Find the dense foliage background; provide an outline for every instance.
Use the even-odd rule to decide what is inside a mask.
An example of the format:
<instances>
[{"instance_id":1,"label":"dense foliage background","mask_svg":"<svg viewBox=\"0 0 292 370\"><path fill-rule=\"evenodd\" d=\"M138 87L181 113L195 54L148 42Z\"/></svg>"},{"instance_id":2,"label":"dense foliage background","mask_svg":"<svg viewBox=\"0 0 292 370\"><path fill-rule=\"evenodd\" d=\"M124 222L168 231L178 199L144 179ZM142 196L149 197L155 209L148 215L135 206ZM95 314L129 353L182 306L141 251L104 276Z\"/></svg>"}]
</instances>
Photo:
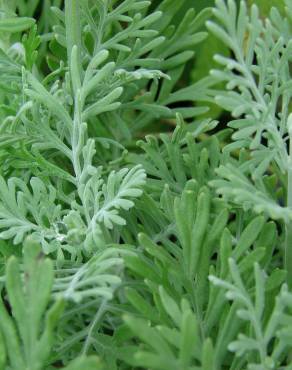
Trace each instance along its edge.
<instances>
[{"instance_id":1,"label":"dense foliage background","mask_svg":"<svg viewBox=\"0 0 292 370\"><path fill-rule=\"evenodd\" d=\"M45 369L88 370L241 370L292 369L292 117L291 113L292 5L291 0L198 0L42 0L0 0L0 362L0 370L41 370Z\"/></svg>"}]
</instances>

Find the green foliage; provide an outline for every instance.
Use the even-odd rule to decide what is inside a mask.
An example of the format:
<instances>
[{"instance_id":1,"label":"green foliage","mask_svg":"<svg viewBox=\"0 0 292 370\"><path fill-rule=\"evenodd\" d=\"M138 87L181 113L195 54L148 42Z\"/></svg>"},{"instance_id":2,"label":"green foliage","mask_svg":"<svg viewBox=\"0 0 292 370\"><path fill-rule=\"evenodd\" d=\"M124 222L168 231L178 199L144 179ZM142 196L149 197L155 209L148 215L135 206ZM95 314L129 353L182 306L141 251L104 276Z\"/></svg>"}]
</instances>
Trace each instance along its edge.
<instances>
[{"instance_id":1,"label":"green foliage","mask_svg":"<svg viewBox=\"0 0 292 370\"><path fill-rule=\"evenodd\" d=\"M218 170L218 174L223 177L224 181L216 181L212 184L219 187L217 191L225 195L228 188L232 188L231 199L245 209L253 208L255 212L264 212L274 219L284 219L286 226L285 262L288 273L288 284L292 283L292 273L291 269L292 255L290 246L291 220L290 209L292 204L291 181L291 125L290 104L291 90L289 85L291 48L290 38L291 32L291 11L288 0L284 17L277 8L271 8L269 21L264 22L260 19L258 7L254 3L248 15L246 3L242 1L238 9L234 1L225 2L218 0L214 12L219 24L208 21L208 28L222 40L233 52L235 59L227 58L219 55L215 57L218 63L224 66L224 70L210 71L215 79L226 82L226 91L214 92L217 103L232 113L236 120L232 120L228 125L235 130L232 136L233 142L226 146L224 150L228 153L240 149L243 160L239 160L235 166L240 168L241 174L234 177L234 167L228 163ZM276 194L267 176L271 168L279 175L274 181L279 181L282 188L281 194ZM249 154L245 156L244 149L248 150ZM255 59L258 65L253 65Z\"/></svg>"},{"instance_id":2,"label":"green foliage","mask_svg":"<svg viewBox=\"0 0 292 370\"><path fill-rule=\"evenodd\" d=\"M24 245L23 254L23 264L22 268L15 257L10 257L7 263L6 270L6 293L0 301L1 322L0 326L1 330L1 368L5 368L6 361L10 369L43 369L45 365L49 362L49 358L56 342L54 331L64 309L64 300L59 299L48 308L51 298L54 276L53 262L43 256L39 247L34 241L30 240ZM91 369L96 369L97 360L93 358L86 360L80 359L68 366L68 370L77 368L77 364L84 366L87 364ZM6 307L8 300L11 307L11 315Z\"/></svg>"},{"instance_id":3,"label":"green foliage","mask_svg":"<svg viewBox=\"0 0 292 370\"><path fill-rule=\"evenodd\" d=\"M0 308L0 370L52 370L58 368L69 370L291 370L292 254L291 84L290 77L292 55L291 40L292 7L290 1L180 0L44 0L0 1Z\"/></svg>"},{"instance_id":4,"label":"green foliage","mask_svg":"<svg viewBox=\"0 0 292 370\"><path fill-rule=\"evenodd\" d=\"M229 259L229 263L233 284L222 280L214 276L209 276L212 283L227 290L226 297L234 302L238 302L238 307L237 314L239 318L247 322L247 327L251 328L247 331L248 335L241 333L236 340L230 343L228 347L230 351L235 352L238 357L246 356L249 358L248 369L272 369L280 366L284 353L291 350L291 338L289 333L291 329L287 321L283 322L281 319L287 311L288 317L292 302L292 296L288 291L286 285L283 285L278 295L274 298L273 309L267 310L265 292L270 290L271 281L257 263L254 264L255 285L251 293L247 289L240 275L238 268L233 259ZM274 278L273 284L279 284L280 277ZM271 349L271 343L273 340L277 343Z\"/></svg>"},{"instance_id":5,"label":"green foliage","mask_svg":"<svg viewBox=\"0 0 292 370\"><path fill-rule=\"evenodd\" d=\"M24 283L22 283L22 278L18 261L15 257L11 257L7 263L6 272L6 284L8 297L12 312L13 320L9 315L5 308L3 299L0 306L1 312L1 330L3 339L5 339L7 355L10 364L13 369L29 368L34 369L40 369L47 361L54 342L53 333L56 325L63 309L63 305L62 301L57 301L47 312L47 306L51 298L50 294L51 292L53 280L53 266L51 261L39 255L40 251L34 243L28 243L24 248L24 254L23 258L24 264ZM44 325L41 323L45 314L46 314Z\"/></svg>"},{"instance_id":6,"label":"green foliage","mask_svg":"<svg viewBox=\"0 0 292 370\"><path fill-rule=\"evenodd\" d=\"M245 2L241 2L238 12L234 2L230 0L227 5L222 1L217 1L217 8L213 10L221 25L209 21L208 28L221 39L234 52L235 60L217 55L215 60L224 66L224 70L212 71L214 78L227 83L226 90L216 93L216 100L218 104L231 112L234 117L240 119L232 120L229 124L235 131L232 137L234 142L226 146L224 150L229 153L237 149L249 148L251 156L240 163L242 170L252 176L253 181L260 181L272 163L282 172L287 173L289 168L289 154L285 143L289 138L289 102L291 91L289 84L290 75L289 68L289 57L291 53L289 40L290 36L290 26L287 18L283 18L277 10L273 8L269 22L264 23L259 17L259 10L254 4L249 17ZM252 64L255 58L257 61L257 65ZM281 37L274 37L273 35L281 35ZM258 192L262 190L257 186ZM281 30L285 27L285 33ZM230 170L226 167L226 172ZM251 28L252 32L248 33Z\"/></svg>"},{"instance_id":7,"label":"green foliage","mask_svg":"<svg viewBox=\"0 0 292 370\"><path fill-rule=\"evenodd\" d=\"M272 7L276 7L281 13L285 11L285 0L276 1L274 0L269 0L265 1L261 0L256 0L254 1L248 0L248 5L251 6L254 4L258 6L260 10L261 16L265 16L265 17L269 16L269 13Z\"/></svg>"}]
</instances>

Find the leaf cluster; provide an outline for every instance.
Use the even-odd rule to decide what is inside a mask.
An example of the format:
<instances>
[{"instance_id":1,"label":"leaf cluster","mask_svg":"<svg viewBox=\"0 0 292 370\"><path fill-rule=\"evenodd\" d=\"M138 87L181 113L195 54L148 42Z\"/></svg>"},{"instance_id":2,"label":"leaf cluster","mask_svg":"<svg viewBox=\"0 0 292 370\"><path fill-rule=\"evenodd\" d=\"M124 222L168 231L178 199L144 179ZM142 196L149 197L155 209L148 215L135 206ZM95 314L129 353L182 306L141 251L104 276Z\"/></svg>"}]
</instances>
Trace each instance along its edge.
<instances>
[{"instance_id":1,"label":"leaf cluster","mask_svg":"<svg viewBox=\"0 0 292 370\"><path fill-rule=\"evenodd\" d=\"M292 8L289 0L276 6L258 1L215 0L198 5L186 0L52 0L0 1L0 336L0 370L82 370L242 370L291 370L292 276L292 179L291 154L292 130L290 73L292 56L291 36ZM216 54L210 48L217 37Z\"/></svg>"}]
</instances>

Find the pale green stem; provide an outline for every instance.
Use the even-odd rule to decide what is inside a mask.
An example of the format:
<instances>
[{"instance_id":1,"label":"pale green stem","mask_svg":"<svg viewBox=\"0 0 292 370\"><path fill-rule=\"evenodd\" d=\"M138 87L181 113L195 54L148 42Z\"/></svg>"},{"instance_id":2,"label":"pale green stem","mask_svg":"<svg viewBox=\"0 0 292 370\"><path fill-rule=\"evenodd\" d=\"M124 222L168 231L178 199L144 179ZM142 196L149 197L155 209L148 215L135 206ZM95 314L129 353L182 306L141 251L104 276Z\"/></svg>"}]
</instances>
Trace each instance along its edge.
<instances>
[{"instance_id":1,"label":"pale green stem","mask_svg":"<svg viewBox=\"0 0 292 370\"><path fill-rule=\"evenodd\" d=\"M93 331L94 331L96 326L102 317L107 307L107 301L105 298L101 303L101 304L94 317L88 329L88 331L86 339L83 346L82 354L84 357L87 353L89 349L93 335Z\"/></svg>"},{"instance_id":2,"label":"pale green stem","mask_svg":"<svg viewBox=\"0 0 292 370\"><path fill-rule=\"evenodd\" d=\"M81 43L82 45L81 36L80 9L79 0L65 0L65 16L66 36L67 52L68 64L72 73L71 63L72 51L73 47L76 46L77 56L77 61L76 65L78 66L79 70L73 72L78 73L81 78L81 71L82 67L81 60ZM79 144L80 140L81 120L81 109L79 96L78 92L74 91L75 95L74 100L75 105L73 122L72 141L72 152L73 156L72 160L77 183L81 174L81 169L79 155L80 157L80 151Z\"/></svg>"},{"instance_id":3,"label":"pale green stem","mask_svg":"<svg viewBox=\"0 0 292 370\"><path fill-rule=\"evenodd\" d=\"M79 63L77 64L81 67L81 55L80 57L81 49L81 36L80 13L80 9L79 0L65 0L65 17L66 35L67 53L68 63L70 67L71 61L72 49L75 44L77 46L78 54L77 58Z\"/></svg>"}]
</instances>

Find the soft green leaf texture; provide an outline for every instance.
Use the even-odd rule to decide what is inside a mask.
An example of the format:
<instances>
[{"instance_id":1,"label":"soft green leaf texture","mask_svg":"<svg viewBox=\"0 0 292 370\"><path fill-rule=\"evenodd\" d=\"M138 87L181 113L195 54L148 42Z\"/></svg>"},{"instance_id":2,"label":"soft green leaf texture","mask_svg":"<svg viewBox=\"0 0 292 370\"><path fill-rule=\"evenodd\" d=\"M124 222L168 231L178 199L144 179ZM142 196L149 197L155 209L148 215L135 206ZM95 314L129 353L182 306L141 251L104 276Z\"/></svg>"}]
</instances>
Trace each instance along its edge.
<instances>
[{"instance_id":1,"label":"soft green leaf texture","mask_svg":"<svg viewBox=\"0 0 292 370\"><path fill-rule=\"evenodd\" d=\"M0 366L2 370L292 370L292 113L291 109L292 1L230 0L43 0L0 0Z\"/></svg>"}]
</instances>

